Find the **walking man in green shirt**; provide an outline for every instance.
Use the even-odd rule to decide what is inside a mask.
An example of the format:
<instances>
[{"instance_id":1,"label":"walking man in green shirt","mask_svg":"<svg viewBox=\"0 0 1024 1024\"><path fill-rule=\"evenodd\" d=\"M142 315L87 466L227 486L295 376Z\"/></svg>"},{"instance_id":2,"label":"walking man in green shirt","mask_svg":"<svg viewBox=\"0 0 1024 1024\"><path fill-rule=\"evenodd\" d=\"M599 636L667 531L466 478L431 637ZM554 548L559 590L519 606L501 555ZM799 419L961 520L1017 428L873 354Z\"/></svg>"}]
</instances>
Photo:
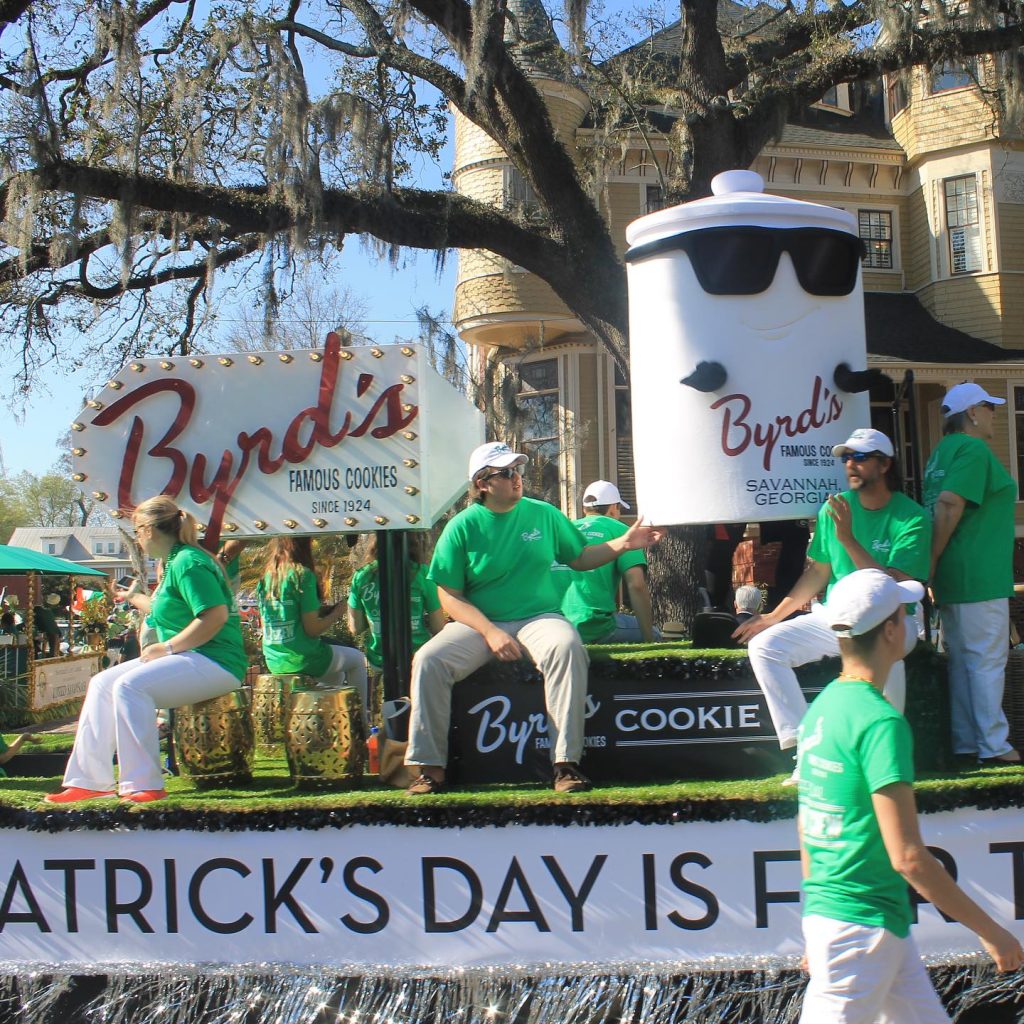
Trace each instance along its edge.
<instances>
[{"instance_id":1,"label":"walking man in green shirt","mask_svg":"<svg viewBox=\"0 0 1024 1024\"><path fill-rule=\"evenodd\" d=\"M646 558L643 550L630 550L599 568L584 572L561 570L571 578L560 608L562 613L576 627L584 643L652 642L655 638L651 599L646 577ZM623 536L629 528L621 522L622 510L631 508L622 498L616 485L608 481L598 480L587 486L582 499L584 517L573 522L590 546ZM634 616L617 612L619 583L624 581Z\"/></svg>"},{"instance_id":2,"label":"walking man in green shirt","mask_svg":"<svg viewBox=\"0 0 1024 1024\"><path fill-rule=\"evenodd\" d=\"M452 687L492 658L512 662L529 655L543 674L555 790L566 794L586 790L591 784L578 768L583 751L588 656L575 629L559 612L560 599L550 567L554 560L583 571L609 563L625 552L643 548L661 539L661 532L638 521L619 538L590 546L561 511L549 503L523 497L522 469L528 458L499 441L477 447L470 456L468 472L473 503L449 521L435 548L428 575L438 586L441 605L452 621L414 654L411 685L412 709L406 763L413 770L409 795L428 795L442 790L446 775Z\"/></svg>"},{"instance_id":3,"label":"walking man in green shirt","mask_svg":"<svg viewBox=\"0 0 1024 1024\"><path fill-rule=\"evenodd\" d=\"M796 732L807 705L794 671L795 667L840 653L835 637L823 619L821 606L815 606L810 614L783 621L824 590L826 606L835 583L857 569L880 568L897 580L927 580L929 568L931 528L925 508L890 486L889 477L895 453L890 439L878 430L861 427L845 443L833 447L833 455L844 463L849 489L829 498L818 514L814 537L808 549L809 566L795 586L772 612L751 617L732 634L740 641L749 641L749 660L764 694L782 750L796 747ZM898 712L904 707L905 675L902 660L898 658L884 692ZM917 641L916 621L907 619L904 654L911 652ZM796 783L796 773L787 782Z\"/></svg>"},{"instance_id":4,"label":"walking man in green shirt","mask_svg":"<svg viewBox=\"0 0 1024 1024\"><path fill-rule=\"evenodd\" d=\"M804 998L800 1024L941 1024L950 1020L929 980L909 930L912 919L908 883L935 908L974 931L1000 971L1015 971L1024 961L1020 942L970 899L926 848L920 833L913 791L912 735L905 719L884 699L881 692L893 665L904 656L906 605L923 597L923 587L915 581L898 582L879 568L850 573L834 585L824 611L829 626L836 635L842 659L842 672L814 701L799 727L799 824L804 883L803 927L810 980Z\"/></svg>"}]
</instances>

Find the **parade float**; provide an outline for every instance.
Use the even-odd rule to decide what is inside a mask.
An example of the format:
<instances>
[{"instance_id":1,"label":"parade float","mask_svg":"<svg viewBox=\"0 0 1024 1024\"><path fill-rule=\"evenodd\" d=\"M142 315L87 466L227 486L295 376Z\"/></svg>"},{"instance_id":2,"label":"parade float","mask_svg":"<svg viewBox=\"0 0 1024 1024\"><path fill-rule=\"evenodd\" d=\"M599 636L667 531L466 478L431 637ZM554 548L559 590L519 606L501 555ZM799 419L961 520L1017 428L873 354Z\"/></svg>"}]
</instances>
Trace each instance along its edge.
<instances>
[{"instance_id":1,"label":"parade float","mask_svg":"<svg viewBox=\"0 0 1024 1024\"><path fill-rule=\"evenodd\" d=\"M378 785L302 796L292 786L283 759L257 755L251 784L219 792L173 780L170 801L131 809L114 803L43 809L36 802L46 783L0 800L0 1007L18 1022L64 1019L89 1012L107 1024L162 1022L600 1022L794 1021L800 1009L799 870L793 791L784 789L771 722L742 651L695 650L685 643L592 649L584 765L599 787L587 794L559 797L544 782L548 738L541 693L530 665L489 666L455 687L451 770L462 790L416 799ZM726 197L654 214L629 229L639 509L659 524L809 516L842 479L829 451L866 417L862 299L859 285L808 276L809 256L770 232L805 227L856 235L846 214L761 195L745 177ZM418 346L345 348L331 335L324 350L143 361L128 365L75 423L79 479L117 517L151 494L165 491L207 524L207 539L378 530L400 564L402 531L431 526L465 486L465 456L482 438L481 415L437 375ZM948 712L941 656L924 644L908 660L908 717L915 731L925 840L975 899L1003 920L1024 918L1024 832L1019 768L948 775ZM922 904L916 936L954 1013L1017 999L1018 981L994 976L966 930ZM688 232L746 222L768 230L778 272L765 289L736 298L725 281L695 278ZM787 335L803 307L815 332L850 326L834 345ZM401 705L402 641L393 634L386 697ZM809 697L829 681L836 667L824 661L799 672ZM715 323L702 332L684 322L692 305ZM763 323L751 319L764 302L775 303ZM663 472L669 439L679 465Z\"/></svg>"}]
</instances>

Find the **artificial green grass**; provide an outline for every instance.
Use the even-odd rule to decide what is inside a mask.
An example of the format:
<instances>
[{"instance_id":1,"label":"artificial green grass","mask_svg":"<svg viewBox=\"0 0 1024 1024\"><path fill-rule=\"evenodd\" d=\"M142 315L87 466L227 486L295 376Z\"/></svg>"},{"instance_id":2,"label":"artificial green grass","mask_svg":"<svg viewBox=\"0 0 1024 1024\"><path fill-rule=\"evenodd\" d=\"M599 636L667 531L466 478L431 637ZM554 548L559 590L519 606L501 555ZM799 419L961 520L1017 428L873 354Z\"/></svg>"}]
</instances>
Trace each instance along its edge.
<instances>
[{"instance_id":1,"label":"artificial green grass","mask_svg":"<svg viewBox=\"0 0 1024 1024\"><path fill-rule=\"evenodd\" d=\"M360 787L349 790L295 790L282 759L256 756L252 785L235 788L199 789L186 777L167 777L168 800L134 808L139 814L171 809L219 812L295 811L303 809L338 809L418 807L440 809L572 807L578 807L585 818L588 808L643 807L653 810L685 805L690 819L701 819L700 807L716 810L708 817L721 818L722 804L773 805L772 817L795 813L796 790L782 785L784 773L765 778L730 780L683 780L633 784L603 784L589 792L570 796L556 794L542 782L530 784L490 784L450 790L430 797L409 797L401 790L384 786L374 777L366 776ZM975 768L956 774L926 773L914 786L922 810L969 806L1012 805L1024 798L1024 767ZM39 810L43 795L60 789L60 778L14 777L0 780L0 807ZM60 806L42 805L50 812L109 806L109 801Z\"/></svg>"},{"instance_id":2,"label":"artificial green grass","mask_svg":"<svg viewBox=\"0 0 1024 1024\"><path fill-rule=\"evenodd\" d=\"M37 732L35 741L25 744L22 748L23 753L44 753L70 751L73 745L74 735L70 733L42 732ZM2 732L3 737L8 747L20 732L31 732L31 728L17 730L19 732Z\"/></svg>"}]
</instances>

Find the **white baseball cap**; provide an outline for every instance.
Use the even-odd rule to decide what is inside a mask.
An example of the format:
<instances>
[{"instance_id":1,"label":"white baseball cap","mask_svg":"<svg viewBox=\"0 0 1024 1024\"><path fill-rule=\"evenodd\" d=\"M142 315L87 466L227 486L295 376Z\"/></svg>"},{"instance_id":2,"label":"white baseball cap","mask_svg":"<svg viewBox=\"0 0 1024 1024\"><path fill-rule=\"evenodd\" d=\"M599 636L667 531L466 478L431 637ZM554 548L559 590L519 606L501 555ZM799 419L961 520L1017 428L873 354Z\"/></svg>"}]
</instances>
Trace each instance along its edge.
<instances>
[{"instance_id":1,"label":"white baseball cap","mask_svg":"<svg viewBox=\"0 0 1024 1024\"><path fill-rule=\"evenodd\" d=\"M996 405L1005 404L1005 399L995 397L988 394L979 384L972 382L963 382L950 388L942 401L942 411L945 418L963 412L970 408L983 402L989 402Z\"/></svg>"},{"instance_id":2,"label":"white baseball cap","mask_svg":"<svg viewBox=\"0 0 1024 1024\"><path fill-rule=\"evenodd\" d=\"M484 469L492 466L498 468L526 463L529 459L526 455L514 452L506 443L497 441L484 444L474 449L470 456L468 466L469 479L471 480Z\"/></svg>"},{"instance_id":3,"label":"white baseball cap","mask_svg":"<svg viewBox=\"0 0 1024 1024\"><path fill-rule=\"evenodd\" d=\"M591 506L600 506L618 504L627 511L632 507L623 500L616 485L608 481L602 480L597 480L588 485L583 494L582 503L584 507Z\"/></svg>"},{"instance_id":4,"label":"white baseball cap","mask_svg":"<svg viewBox=\"0 0 1024 1024\"><path fill-rule=\"evenodd\" d=\"M879 452L888 457L893 457L894 449L891 441L885 434L872 428L857 428L851 435L845 443L833 447L832 452L833 456L838 458L848 452L867 453Z\"/></svg>"},{"instance_id":5,"label":"white baseball cap","mask_svg":"<svg viewBox=\"0 0 1024 1024\"><path fill-rule=\"evenodd\" d=\"M837 637L854 637L866 633L886 620L903 604L913 603L923 598L924 588L918 581L897 581L881 570L872 568L855 571L842 578L831 588L824 609L825 617Z\"/></svg>"}]
</instances>

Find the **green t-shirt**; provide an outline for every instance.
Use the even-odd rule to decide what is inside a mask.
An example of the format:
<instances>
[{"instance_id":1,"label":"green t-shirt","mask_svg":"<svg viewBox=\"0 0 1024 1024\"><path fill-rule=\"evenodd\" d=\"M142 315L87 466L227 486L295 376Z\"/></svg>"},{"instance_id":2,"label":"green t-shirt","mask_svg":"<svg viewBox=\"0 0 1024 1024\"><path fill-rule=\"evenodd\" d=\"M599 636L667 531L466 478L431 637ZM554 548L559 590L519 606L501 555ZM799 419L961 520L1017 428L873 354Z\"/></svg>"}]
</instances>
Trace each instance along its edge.
<instances>
[{"instance_id":1,"label":"green t-shirt","mask_svg":"<svg viewBox=\"0 0 1024 1024\"><path fill-rule=\"evenodd\" d=\"M497 514L478 502L463 510L448 523L435 548L428 575L437 584L461 591L466 599L493 622L525 619L559 610L560 603L550 569L552 561L568 563L579 557L586 545L583 537L561 511L546 502L522 497L511 510Z\"/></svg>"},{"instance_id":2,"label":"green t-shirt","mask_svg":"<svg viewBox=\"0 0 1024 1024\"><path fill-rule=\"evenodd\" d=\"M202 611L225 604L229 613L228 620L212 639L195 649L241 680L245 677L248 666L241 630L240 617L234 597L218 564L208 552L195 546L177 544L164 562L163 576L153 596L151 611L146 623L155 627L159 641L164 642L188 626Z\"/></svg>"},{"instance_id":3,"label":"green t-shirt","mask_svg":"<svg viewBox=\"0 0 1024 1024\"><path fill-rule=\"evenodd\" d=\"M872 803L872 794L893 782L913 783L912 735L907 722L870 683L858 680L835 680L813 701L800 726L798 737L800 823L810 866L804 883L804 915L815 914L840 921L887 929L900 937L907 936L912 918L907 882L894 869L885 848Z\"/></svg>"},{"instance_id":4,"label":"green t-shirt","mask_svg":"<svg viewBox=\"0 0 1024 1024\"><path fill-rule=\"evenodd\" d=\"M376 667L382 667L380 591L378 564L373 562L361 568L354 574L348 600L349 607L363 612L369 624L370 636L366 649L367 660ZM426 624L429 614L441 608L436 585L427 578L427 566L417 563L410 563L411 576L409 600L412 650L418 650L431 636Z\"/></svg>"},{"instance_id":5,"label":"green t-shirt","mask_svg":"<svg viewBox=\"0 0 1024 1024\"><path fill-rule=\"evenodd\" d=\"M963 513L938 562L932 584L938 604L969 603L1004 598L1013 595L1013 554L1017 489L1015 482L982 439L958 433L944 436L927 463L924 480L925 507L933 514L938 495L945 490L957 494L967 502Z\"/></svg>"},{"instance_id":6,"label":"green t-shirt","mask_svg":"<svg viewBox=\"0 0 1024 1024\"><path fill-rule=\"evenodd\" d=\"M924 508L901 492L893 492L887 504L879 510L866 510L861 504L858 492L849 489L841 495L851 504L853 536L882 567L897 569L919 582L927 580L930 566L931 524ZM819 511L815 533L807 552L808 558L831 565L831 574L826 594L838 580L856 570L856 566L836 537L834 522L825 504Z\"/></svg>"},{"instance_id":7,"label":"green t-shirt","mask_svg":"<svg viewBox=\"0 0 1024 1024\"><path fill-rule=\"evenodd\" d=\"M262 647L269 671L274 675L301 674L318 677L328 670L332 657L330 646L319 637L311 637L306 633L302 623L303 612L318 612L321 603L317 590L317 582L314 573L303 565L288 571L282 580L278 597L271 597L269 575L258 583L256 594L263 627Z\"/></svg>"},{"instance_id":8,"label":"green t-shirt","mask_svg":"<svg viewBox=\"0 0 1024 1024\"><path fill-rule=\"evenodd\" d=\"M562 614L576 626L582 640L587 644L599 641L614 629L618 586L623 575L630 568L646 565L645 553L641 550L626 551L606 565L584 572L569 570L557 571L555 585L568 573L569 583L561 603ZM574 521L589 546L599 544L623 536L628 530L628 526L620 521L604 515L589 515Z\"/></svg>"}]
</instances>

